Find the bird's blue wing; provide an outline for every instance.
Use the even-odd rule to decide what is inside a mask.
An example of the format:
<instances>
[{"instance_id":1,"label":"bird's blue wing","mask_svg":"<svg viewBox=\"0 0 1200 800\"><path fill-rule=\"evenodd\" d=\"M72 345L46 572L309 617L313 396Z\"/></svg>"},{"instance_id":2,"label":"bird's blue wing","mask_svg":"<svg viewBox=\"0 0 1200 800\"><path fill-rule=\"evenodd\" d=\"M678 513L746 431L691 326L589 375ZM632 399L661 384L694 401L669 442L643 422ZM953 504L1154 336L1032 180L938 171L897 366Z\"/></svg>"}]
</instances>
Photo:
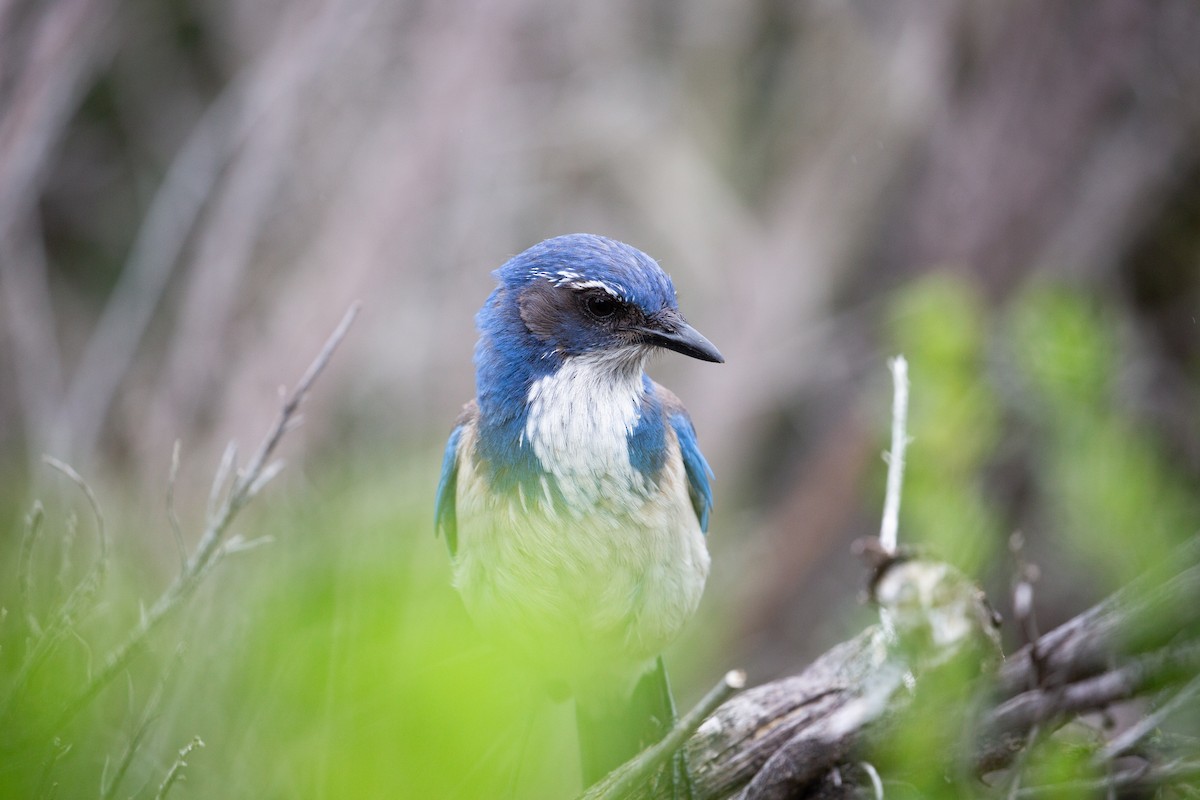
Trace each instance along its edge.
<instances>
[{"instance_id":1,"label":"bird's blue wing","mask_svg":"<svg viewBox=\"0 0 1200 800\"><path fill-rule=\"evenodd\" d=\"M690 498L702 531L706 533L713 502L713 495L711 485L713 474L699 447L694 427L686 411L680 409L672 412L669 417L670 423L678 439L688 481Z\"/></svg>"},{"instance_id":2,"label":"bird's blue wing","mask_svg":"<svg viewBox=\"0 0 1200 800\"><path fill-rule=\"evenodd\" d=\"M453 429L446 447L436 498L435 513L435 532L444 535L450 552L452 556L456 553L457 537L456 500L458 467L458 449L464 425L460 423Z\"/></svg>"}]
</instances>

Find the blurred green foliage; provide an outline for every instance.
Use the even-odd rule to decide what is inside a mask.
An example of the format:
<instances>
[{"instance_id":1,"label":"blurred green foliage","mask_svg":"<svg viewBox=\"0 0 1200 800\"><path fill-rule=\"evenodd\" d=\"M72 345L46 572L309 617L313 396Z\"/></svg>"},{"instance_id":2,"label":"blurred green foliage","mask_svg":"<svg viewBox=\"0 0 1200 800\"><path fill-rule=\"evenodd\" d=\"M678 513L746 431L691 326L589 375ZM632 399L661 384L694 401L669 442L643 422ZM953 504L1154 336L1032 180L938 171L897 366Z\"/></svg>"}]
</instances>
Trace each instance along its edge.
<instances>
[{"instance_id":1,"label":"blurred green foliage","mask_svg":"<svg viewBox=\"0 0 1200 800\"><path fill-rule=\"evenodd\" d=\"M1121 585L1169 555L1172 548L1195 532L1200 510L1196 488L1165 459L1152 432L1138 425L1135 409L1123 405L1116 377L1131 366L1132 356L1117 339L1116 314L1080 293L1062 287L1034 286L1025 292L1011 313L1006 333L1021 376L1028 390L1024 409L1040 443L1033 462L1039 486L1053 517L1044 521L1055 535L1061 535L1088 570L1095 570L1107 586Z\"/></svg>"},{"instance_id":2,"label":"blurred green foliage","mask_svg":"<svg viewBox=\"0 0 1200 800\"><path fill-rule=\"evenodd\" d=\"M889 784L888 796L906 798L946 798L970 796L977 779L971 774L962 743L971 741L973 679L979 674L980 662L977 658L960 657L925 673L911 698L909 707L897 718L870 754L870 761Z\"/></svg>"},{"instance_id":3,"label":"blurred green foliage","mask_svg":"<svg viewBox=\"0 0 1200 800\"><path fill-rule=\"evenodd\" d=\"M988 308L972 284L954 275L938 274L905 287L893 301L888 328L893 349L908 355L913 388L908 429L914 440L909 451L902 514L902 540L923 544L975 574L999 556L1006 534L1017 528L1033 526L1026 534L1055 542L1101 581L1099 588L1113 589L1168 556L1171 549L1195 531L1200 505L1192 483L1167 459L1153 431L1138 422L1138 410L1119 394L1118 377L1133 361L1119 340L1115 315L1082 289L1034 283L999 311ZM1042 515L1023 519L1020 509L1006 508L984 490L998 481L992 471L1001 457L1016 458L1032 473Z\"/></svg>"},{"instance_id":4,"label":"blurred green foliage","mask_svg":"<svg viewBox=\"0 0 1200 800\"><path fill-rule=\"evenodd\" d=\"M238 526L245 537L271 535L271 543L227 558L184 611L169 622L128 672L60 732L44 733L129 623L139 596L148 602L156 589L124 577L105 592L43 666L0 731L0 796L100 796L101 783L111 777L143 719L150 719L135 757L115 796L153 797L181 746L198 736L205 746L190 753L183 783L172 788L171 797L495 797L496 787L512 787L519 797L561 797L577 791L571 719L513 667L480 644L450 586L444 543L434 540L428 506L430 491L425 471L347 476L284 501L265 498L253 519ZM6 570L3 596L10 614L0 631L8 677L27 651L28 631L16 615L16 570ZM35 554L37 583L53 584L62 532L47 530ZM51 764L55 740L70 749ZM147 707L160 684L166 686L158 703Z\"/></svg>"},{"instance_id":5,"label":"blurred green foliage","mask_svg":"<svg viewBox=\"0 0 1200 800\"><path fill-rule=\"evenodd\" d=\"M1042 579L1062 587L1082 585L1095 597L1128 583L1151 567L1169 560L1173 549L1194 535L1200 514L1200 497L1180 465L1174 465L1132 398L1121 395L1120 376L1135 368L1135 356L1121 339L1117 314L1087 289L1036 281L1001 306L988 306L975 286L959 277L938 273L906 286L894 297L887 327L892 350L908 356L912 386L908 451L900 539L959 565L982 580L996 574L1011 576L1014 567L1003 547L1009 533L1020 528L1044 555L1056 555ZM888 796L947 797L987 796L991 791L957 762L971 740L971 698L980 694L977 668L943 671L918 683L911 707L871 756L880 772L895 782ZM1097 777L1091 764L1099 736L1070 728L1051 737L1045 730L1023 765L1022 785L1062 785L1061 797L1096 797L1086 782ZM1029 475L1032 485L1003 491L1005 461L1013 472ZM1144 622L1174 631L1179 625L1168 615ZM1022 491L1034 493L1034 501L1016 502Z\"/></svg>"}]
</instances>

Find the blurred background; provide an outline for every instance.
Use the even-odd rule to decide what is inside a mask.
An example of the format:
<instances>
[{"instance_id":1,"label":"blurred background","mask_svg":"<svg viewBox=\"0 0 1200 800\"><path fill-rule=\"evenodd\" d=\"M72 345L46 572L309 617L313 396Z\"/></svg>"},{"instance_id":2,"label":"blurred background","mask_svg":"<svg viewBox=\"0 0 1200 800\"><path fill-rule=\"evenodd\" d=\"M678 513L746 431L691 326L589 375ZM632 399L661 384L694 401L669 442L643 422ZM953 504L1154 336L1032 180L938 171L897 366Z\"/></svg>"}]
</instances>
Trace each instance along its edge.
<instances>
[{"instance_id":1,"label":"blurred background","mask_svg":"<svg viewBox=\"0 0 1200 800\"><path fill-rule=\"evenodd\" d=\"M462 796L565 796L575 789L570 712L538 700L476 641L450 588L445 545L432 537L432 502L443 446L460 404L473 395L473 314L493 287L489 271L544 237L583 230L623 239L655 256L674 278L685 314L728 358L721 367L665 356L650 371L686 401L717 479L713 571L702 612L669 660L684 706L735 665L757 682L794 671L870 618L857 599L866 578L848 543L878 530L891 393L887 357L902 352L910 359L913 401L900 541L925 545L979 577L1003 611L1014 571L1007 540L1018 529L1042 575L1035 595L1043 629L1077 613L1196 531L1200 504L1200 8L1193 0L818 0L553 2L549 0L0 0L0 607L0 663L10 695L1 708L0 785L12 796L152 796L191 737L202 739L173 795L215 797ZM12 730L39 730L167 584L180 565L165 508L173 442L182 441L176 499L186 545L198 539L213 471L230 438L249 452L277 413L280 385L294 383L352 300L364 309L283 447L290 466L234 529L272 543L229 559L92 706L34 748L12 746ZM98 493L112 538L106 581L92 608L28 675L21 673L35 619L52 615L96 556L94 525L79 492L40 463L45 452L71 463ZM25 514L36 496L48 509L25 572L17 565Z\"/></svg>"}]
</instances>

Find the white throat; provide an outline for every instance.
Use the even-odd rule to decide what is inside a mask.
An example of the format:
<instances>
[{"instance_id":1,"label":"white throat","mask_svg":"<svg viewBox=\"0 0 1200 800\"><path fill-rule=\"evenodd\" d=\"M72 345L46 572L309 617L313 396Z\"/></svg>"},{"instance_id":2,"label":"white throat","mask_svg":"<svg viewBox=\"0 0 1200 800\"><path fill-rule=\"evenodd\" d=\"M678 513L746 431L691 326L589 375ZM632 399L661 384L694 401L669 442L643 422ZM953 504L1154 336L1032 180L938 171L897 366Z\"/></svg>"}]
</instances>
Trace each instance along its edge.
<instances>
[{"instance_id":1,"label":"white throat","mask_svg":"<svg viewBox=\"0 0 1200 800\"><path fill-rule=\"evenodd\" d=\"M594 507L603 495L641 491L643 480L629 460L628 438L640 420L640 405L644 393L643 370L648 354L640 349L568 357L556 372L533 382L527 397L528 415L523 435L529 442L543 469L552 475L569 506L581 514Z\"/></svg>"}]
</instances>

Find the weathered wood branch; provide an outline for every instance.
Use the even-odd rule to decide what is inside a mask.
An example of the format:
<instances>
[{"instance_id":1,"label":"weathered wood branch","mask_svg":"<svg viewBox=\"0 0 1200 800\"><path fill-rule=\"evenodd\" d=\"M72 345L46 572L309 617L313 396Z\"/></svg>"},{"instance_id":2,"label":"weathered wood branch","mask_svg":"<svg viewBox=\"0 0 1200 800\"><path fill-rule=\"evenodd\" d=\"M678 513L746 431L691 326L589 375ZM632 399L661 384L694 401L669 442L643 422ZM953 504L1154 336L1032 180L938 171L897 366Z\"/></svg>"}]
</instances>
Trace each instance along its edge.
<instances>
[{"instance_id":1,"label":"weathered wood branch","mask_svg":"<svg viewBox=\"0 0 1200 800\"><path fill-rule=\"evenodd\" d=\"M887 734L927 681L935 681L940 666L958 657L971 659L979 671L970 688L978 703L961 753L945 753L948 769L958 766L981 777L1014 766L1014 759L1039 732L1046 736L1068 721L1123 701L1191 683L1200 671L1200 539L1191 541L1167 564L1003 660L995 656L988 610L977 590L960 574L938 561L896 559L879 573L874 587L884 621L830 650L797 675L754 687L723 703L685 744L698 800L874 796L867 770L857 766L872 742ZM1163 761L1137 769L1111 769L1112 786L1151 786L1194 773L1194 763L1177 770L1178 762ZM1047 787L1021 786L1016 796L1043 796ZM650 786L633 787L626 797L651 798Z\"/></svg>"}]
</instances>

